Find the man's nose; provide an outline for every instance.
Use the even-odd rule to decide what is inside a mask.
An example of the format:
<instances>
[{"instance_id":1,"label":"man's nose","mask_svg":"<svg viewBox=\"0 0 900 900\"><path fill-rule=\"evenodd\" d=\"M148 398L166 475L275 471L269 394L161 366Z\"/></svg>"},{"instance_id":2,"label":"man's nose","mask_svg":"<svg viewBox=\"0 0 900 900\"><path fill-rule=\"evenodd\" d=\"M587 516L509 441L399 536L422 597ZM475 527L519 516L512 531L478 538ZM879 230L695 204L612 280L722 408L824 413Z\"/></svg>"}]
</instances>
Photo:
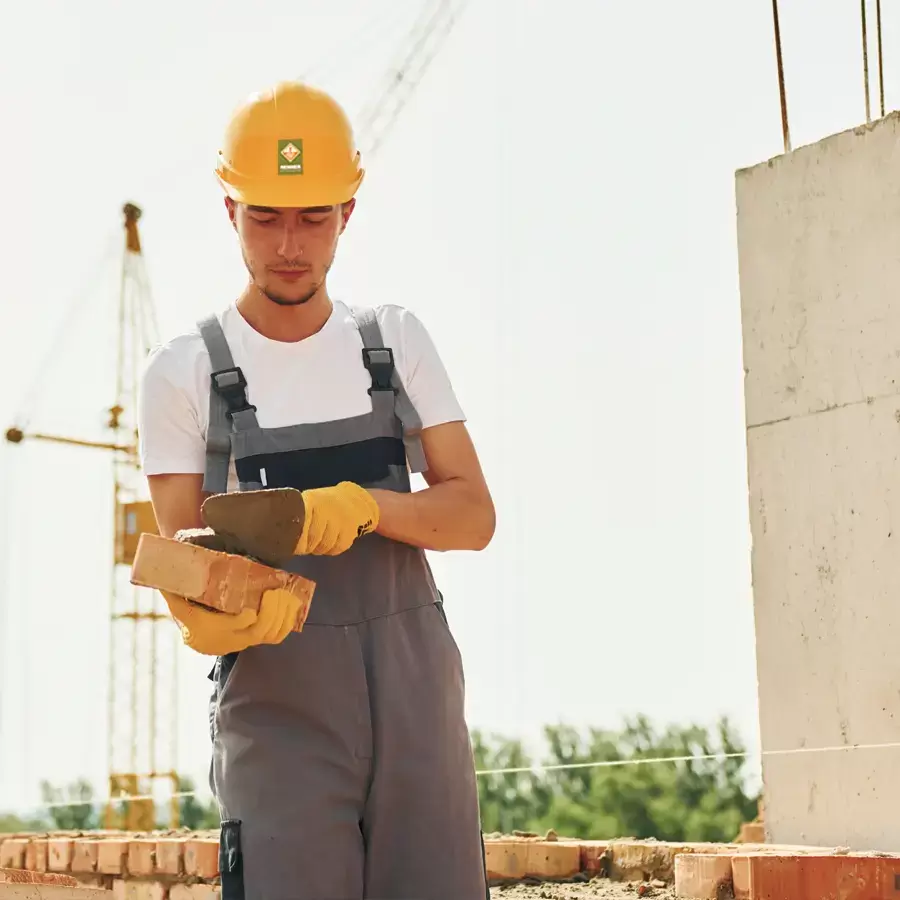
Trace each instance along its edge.
<instances>
[{"instance_id":1,"label":"man's nose","mask_svg":"<svg viewBox=\"0 0 900 900\"><path fill-rule=\"evenodd\" d=\"M279 254L287 261L293 261L302 257L304 252L300 233L299 229L289 224L283 228L281 245L279 249Z\"/></svg>"}]
</instances>

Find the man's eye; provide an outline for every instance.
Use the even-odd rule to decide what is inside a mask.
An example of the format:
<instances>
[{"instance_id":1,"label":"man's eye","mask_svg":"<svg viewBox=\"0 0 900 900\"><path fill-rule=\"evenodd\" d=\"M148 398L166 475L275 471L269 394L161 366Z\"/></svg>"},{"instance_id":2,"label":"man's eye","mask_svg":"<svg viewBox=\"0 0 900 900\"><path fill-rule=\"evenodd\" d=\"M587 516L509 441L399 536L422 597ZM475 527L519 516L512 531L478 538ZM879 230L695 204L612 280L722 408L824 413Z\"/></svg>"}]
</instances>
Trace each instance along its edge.
<instances>
[{"instance_id":1,"label":"man's eye","mask_svg":"<svg viewBox=\"0 0 900 900\"><path fill-rule=\"evenodd\" d=\"M266 225L274 223L276 221L276 217L262 218L253 217L253 221L258 224L262 225Z\"/></svg>"},{"instance_id":2,"label":"man's eye","mask_svg":"<svg viewBox=\"0 0 900 900\"><path fill-rule=\"evenodd\" d=\"M328 216L304 216L304 222L308 224L315 225L319 225L323 224L328 220Z\"/></svg>"}]
</instances>

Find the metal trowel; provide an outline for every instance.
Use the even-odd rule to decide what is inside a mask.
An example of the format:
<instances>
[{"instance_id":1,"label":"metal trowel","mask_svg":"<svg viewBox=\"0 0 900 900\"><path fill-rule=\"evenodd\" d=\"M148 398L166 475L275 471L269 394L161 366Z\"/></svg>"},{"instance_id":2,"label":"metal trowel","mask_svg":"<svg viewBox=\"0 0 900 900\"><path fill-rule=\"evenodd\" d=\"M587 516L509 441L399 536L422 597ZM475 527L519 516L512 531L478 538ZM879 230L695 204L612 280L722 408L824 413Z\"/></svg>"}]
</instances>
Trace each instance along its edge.
<instances>
[{"instance_id":1,"label":"metal trowel","mask_svg":"<svg viewBox=\"0 0 900 900\"><path fill-rule=\"evenodd\" d=\"M199 534L192 542L209 542L210 549L223 549L254 558L270 566L281 568L293 556L302 533L305 519L305 507L301 491L289 487L210 495L201 506L201 520L214 533L201 538Z\"/></svg>"}]
</instances>

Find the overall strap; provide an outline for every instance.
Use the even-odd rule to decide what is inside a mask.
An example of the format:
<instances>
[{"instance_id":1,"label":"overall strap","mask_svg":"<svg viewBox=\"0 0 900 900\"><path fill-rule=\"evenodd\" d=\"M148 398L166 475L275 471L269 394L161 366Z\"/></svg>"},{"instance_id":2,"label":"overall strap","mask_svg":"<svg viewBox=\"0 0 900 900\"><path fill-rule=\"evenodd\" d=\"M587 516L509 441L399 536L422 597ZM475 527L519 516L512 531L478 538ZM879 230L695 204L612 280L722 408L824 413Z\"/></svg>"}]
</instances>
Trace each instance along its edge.
<instances>
[{"instance_id":1,"label":"overall strap","mask_svg":"<svg viewBox=\"0 0 900 900\"><path fill-rule=\"evenodd\" d=\"M372 384L369 392L373 399L373 410L386 409L398 417L403 427L404 442L410 471L421 473L427 469L427 464L422 446L420 434L422 427L421 420L411 402L395 368L392 348L385 348L375 312L372 308L353 308L351 311L363 342L363 361L371 376Z\"/></svg>"},{"instance_id":2,"label":"overall strap","mask_svg":"<svg viewBox=\"0 0 900 900\"><path fill-rule=\"evenodd\" d=\"M248 403L246 392L247 382L240 367L236 367L223 330L217 316L213 314L199 321L198 326L209 355L212 369L207 438L206 467L203 490L213 493L226 493L231 449L230 435L233 429L237 431L258 427L255 412L257 408Z\"/></svg>"}]
</instances>

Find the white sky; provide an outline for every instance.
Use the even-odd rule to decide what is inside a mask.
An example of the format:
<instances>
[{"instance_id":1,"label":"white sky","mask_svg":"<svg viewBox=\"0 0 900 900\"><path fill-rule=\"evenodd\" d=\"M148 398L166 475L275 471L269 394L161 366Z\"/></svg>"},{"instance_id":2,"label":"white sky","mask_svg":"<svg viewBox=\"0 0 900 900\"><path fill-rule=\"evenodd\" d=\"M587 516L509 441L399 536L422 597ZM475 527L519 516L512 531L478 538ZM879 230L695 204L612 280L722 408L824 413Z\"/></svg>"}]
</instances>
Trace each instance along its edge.
<instances>
[{"instance_id":1,"label":"white sky","mask_svg":"<svg viewBox=\"0 0 900 900\"><path fill-rule=\"evenodd\" d=\"M333 294L355 303L397 302L415 309L434 334L465 408L498 506L498 535L488 551L433 559L467 669L469 718L476 727L533 738L545 722L616 727L624 714L645 713L661 724L732 716L751 743L757 728L733 189L734 170L782 152L770 3L474 0L374 160L334 271ZM112 394L114 268L97 266L104 251L120 239L120 206L129 199L143 206L142 234L162 331L168 335L234 298L245 276L211 171L225 117L245 93L308 70L355 113L372 93L420 2L391 0L388 16L357 0L297 2L224 0L165 5L29 0L0 28L0 167L5 179L0 227L4 280L0 301L0 423L13 423L38 376L41 405L32 408L34 427L98 437ZM0 447L0 724L0 811L36 800L38 780L105 779L110 463L104 454L32 444ZM858 124L864 118L858 6L797 0L781 10L794 146ZM180 767L204 785L208 751L206 711L208 661L181 654ZM890 51L900 46L900 19L885 22L887 96L900 88ZM71 306L105 318L63 324Z\"/></svg>"}]
</instances>

